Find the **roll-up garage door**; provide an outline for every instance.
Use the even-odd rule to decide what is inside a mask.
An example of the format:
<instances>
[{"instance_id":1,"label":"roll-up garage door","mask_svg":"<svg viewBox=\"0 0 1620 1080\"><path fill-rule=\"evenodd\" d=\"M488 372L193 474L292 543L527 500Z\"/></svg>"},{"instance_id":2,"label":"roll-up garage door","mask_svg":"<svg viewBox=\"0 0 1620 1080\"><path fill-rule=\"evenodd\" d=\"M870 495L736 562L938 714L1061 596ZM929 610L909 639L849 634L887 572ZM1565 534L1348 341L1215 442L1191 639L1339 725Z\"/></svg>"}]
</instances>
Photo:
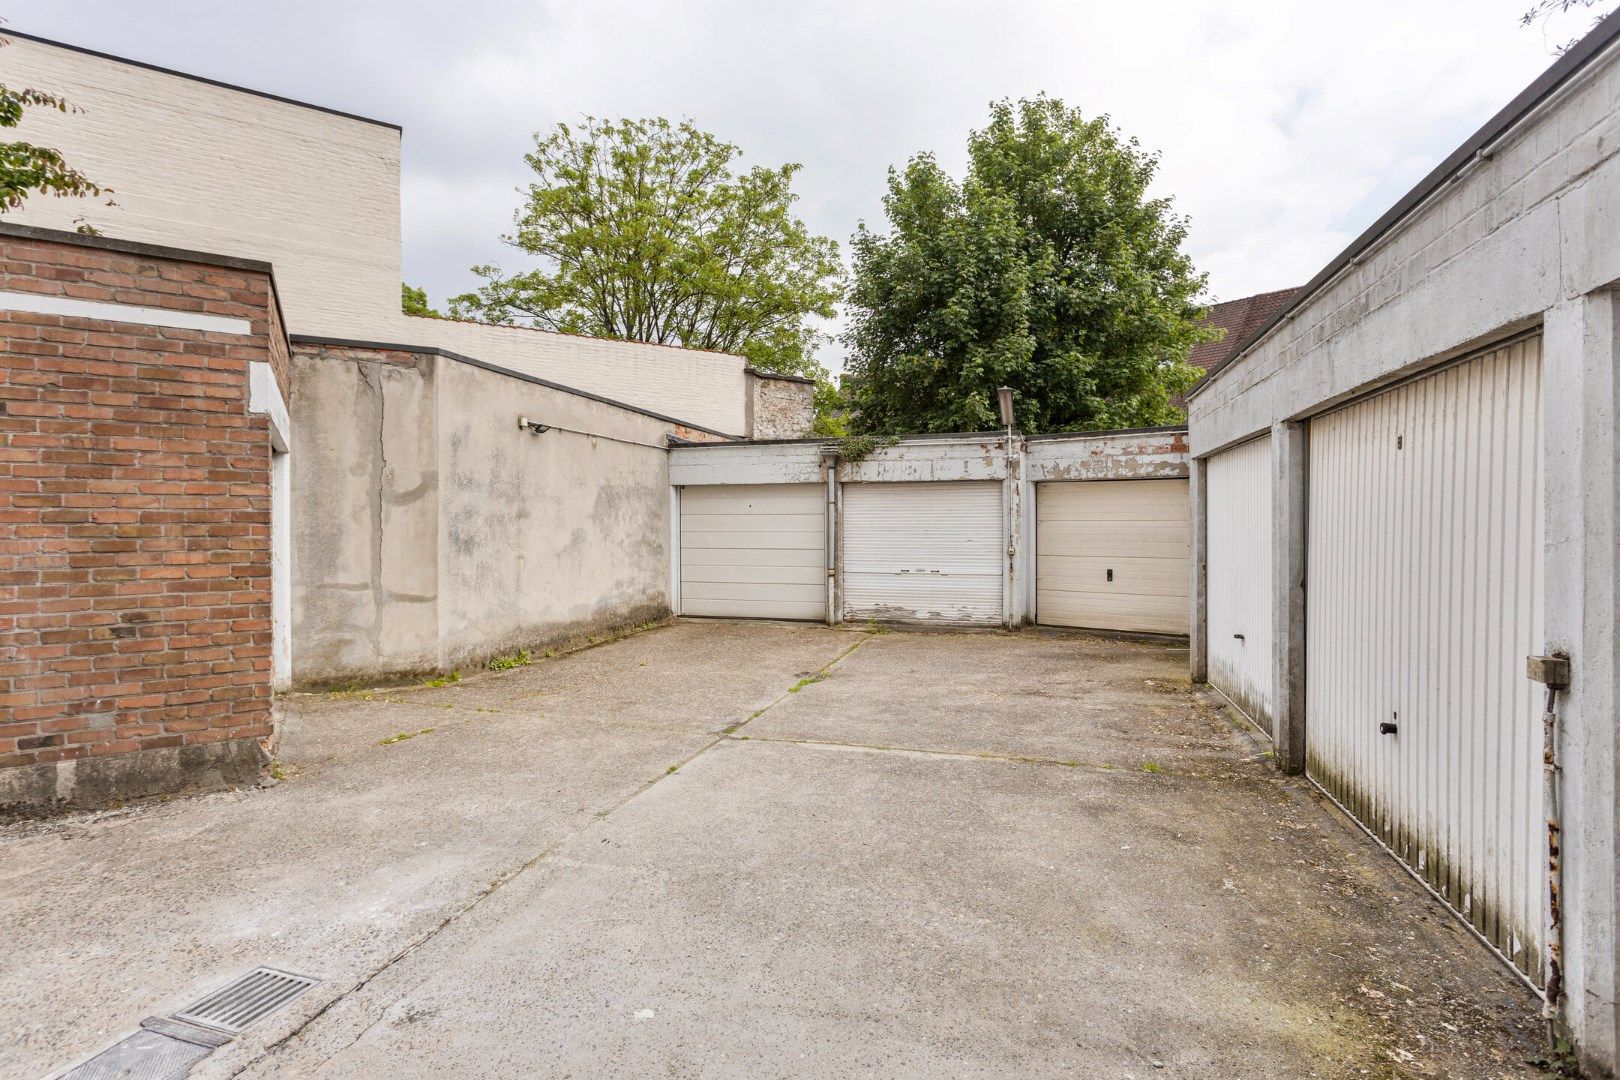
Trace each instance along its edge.
<instances>
[{"instance_id":1,"label":"roll-up garage door","mask_svg":"<svg viewBox=\"0 0 1620 1080\"><path fill-rule=\"evenodd\" d=\"M1526 678L1525 656L1543 652L1541 363L1540 340L1531 336L1311 421L1309 428L1306 735L1308 773L1529 978L1540 978L1546 888L1538 687Z\"/></svg>"},{"instance_id":2,"label":"roll-up garage door","mask_svg":"<svg viewBox=\"0 0 1620 1080\"><path fill-rule=\"evenodd\" d=\"M680 490L680 610L683 615L825 620L827 607L826 530L826 487L814 484L688 486Z\"/></svg>"},{"instance_id":3,"label":"roll-up garage door","mask_svg":"<svg viewBox=\"0 0 1620 1080\"><path fill-rule=\"evenodd\" d=\"M1208 680L1259 725L1275 737L1272 702L1271 450L1269 437L1263 437L1211 457L1206 464L1207 553Z\"/></svg>"},{"instance_id":4,"label":"roll-up garage door","mask_svg":"<svg viewBox=\"0 0 1620 1080\"><path fill-rule=\"evenodd\" d=\"M1188 633L1189 553L1188 481L1182 479L1161 480L1048 482L1037 485L1037 588L1036 619L1041 624L1115 630L1178 634Z\"/></svg>"},{"instance_id":5,"label":"roll-up garage door","mask_svg":"<svg viewBox=\"0 0 1620 1080\"><path fill-rule=\"evenodd\" d=\"M931 483L851 483L843 486L842 582L844 617L999 624L1002 617L1003 567L1005 563L1002 491L1000 482L939 482Z\"/></svg>"}]
</instances>

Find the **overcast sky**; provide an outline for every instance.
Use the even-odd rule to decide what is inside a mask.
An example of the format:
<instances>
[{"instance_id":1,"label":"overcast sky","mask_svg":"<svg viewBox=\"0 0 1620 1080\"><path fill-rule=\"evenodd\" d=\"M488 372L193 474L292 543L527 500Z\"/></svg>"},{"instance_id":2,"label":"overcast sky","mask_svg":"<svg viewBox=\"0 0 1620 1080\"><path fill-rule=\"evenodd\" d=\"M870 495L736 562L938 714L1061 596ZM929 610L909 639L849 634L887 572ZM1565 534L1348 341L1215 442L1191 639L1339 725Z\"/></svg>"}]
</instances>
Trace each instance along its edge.
<instances>
[{"instance_id":1,"label":"overcast sky","mask_svg":"<svg viewBox=\"0 0 1620 1080\"><path fill-rule=\"evenodd\" d=\"M983 122L989 100L1047 92L1090 114L1104 113L1162 159L1159 187L1191 221L1190 251L1218 300L1302 283L1553 60L1553 48L1591 23L1586 11L1526 30L1517 20L1531 0L1370 0L1361 3L1023 0L792 0L461 0L280 0L252 5L197 0L0 0L11 28L402 124L404 272L436 301L475 284L467 268L484 261L523 265L497 238L510 226L532 133L584 114L683 117L744 148L746 163L800 162L801 213L813 228L845 244L858 219L879 224L886 169L925 149L959 173L966 133Z\"/></svg>"}]
</instances>

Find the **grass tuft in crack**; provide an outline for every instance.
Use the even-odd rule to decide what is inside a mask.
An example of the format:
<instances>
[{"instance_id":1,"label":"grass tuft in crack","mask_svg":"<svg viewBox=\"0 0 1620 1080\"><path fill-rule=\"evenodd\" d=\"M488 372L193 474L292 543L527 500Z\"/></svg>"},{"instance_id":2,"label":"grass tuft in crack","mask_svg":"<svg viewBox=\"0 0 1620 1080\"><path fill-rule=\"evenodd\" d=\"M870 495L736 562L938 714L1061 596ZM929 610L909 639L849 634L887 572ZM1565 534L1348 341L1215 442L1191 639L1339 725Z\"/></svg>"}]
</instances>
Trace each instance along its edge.
<instances>
[{"instance_id":1,"label":"grass tuft in crack","mask_svg":"<svg viewBox=\"0 0 1620 1080\"><path fill-rule=\"evenodd\" d=\"M400 732L380 740L378 745L383 746L391 745L434 732L435 728L430 727L411 732Z\"/></svg>"},{"instance_id":2,"label":"grass tuft in crack","mask_svg":"<svg viewBox=\"0 0 1620 1080\"><path fill-rule=\"evenodd\" d=\"M461 675L459 671L452 671L447 675L426 680L423 685L429 688L439 688L449 685L461 682Z\"/></svg>"},{"instance_id":3,"label":"grass tuft in crack","mask_svg":"<svg viewBox=\"0 0 1620 1080\"><path fill-rule=\"evenodd\" d=\"M789 688L789 693L797 693L806 687L824 680L828 674L827 670L823 669L815 674L802 678L795 684Z\"/></svg>"},{"instance_id":4,"label":"grass tuft in crack","mask_svg":"<svg viewBox=\"0 0 1620 1080\"><path fill-rule=\"evenodd\" d=\"M486 666L491 671L505 671L531 664L534 657L528 649L521 649L511 654L498 656L489 660Z\"/></svg>"}]
</instances>

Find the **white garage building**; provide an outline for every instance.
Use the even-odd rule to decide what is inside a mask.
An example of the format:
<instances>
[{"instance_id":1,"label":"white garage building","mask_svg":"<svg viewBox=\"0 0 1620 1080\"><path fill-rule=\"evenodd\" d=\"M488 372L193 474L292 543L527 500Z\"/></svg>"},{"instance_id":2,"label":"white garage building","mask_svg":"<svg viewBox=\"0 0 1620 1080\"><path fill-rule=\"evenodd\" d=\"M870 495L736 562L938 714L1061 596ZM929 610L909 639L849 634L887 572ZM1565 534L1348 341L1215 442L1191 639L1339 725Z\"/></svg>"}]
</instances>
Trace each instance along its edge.
<instances>
[{"instance_id":1,"label":"white garage building","mask_svg":"<svg viewBox=\"0 0 1620 1080\"><path fill-rule=\"evenodd\" d=\"M906 437L854 461L837 444L813 440L682 445L671 450L673 608L684 615L840 621L883 621L1012 626L1027 623L1179 636L1187 634L1188 486L1184 428L1027 437L997 432Z\"/></svg>"},{"instance_id":2,"label":"white garage building","mask_svg":"<svg viewBox=\"0 0 1620 1080\"><path fill-rule=\"evenodd\" d=\"M1194 584L1191 624L1193 670L1275 738L1278 760L1338 802L1559 1010L1592 1073L1609 1076L1616 1062L1616 678L1617 471L1614 433L1620 337L1615 288L1620 282L1620 18L1609 18L1418 185L1196 388L1189 400ZM1541 763L1548 672L1526 658L1553 655L1569 659L1567 688L1554 670L1556 781L1547 786Z\"/></svg>"}]
</instances>

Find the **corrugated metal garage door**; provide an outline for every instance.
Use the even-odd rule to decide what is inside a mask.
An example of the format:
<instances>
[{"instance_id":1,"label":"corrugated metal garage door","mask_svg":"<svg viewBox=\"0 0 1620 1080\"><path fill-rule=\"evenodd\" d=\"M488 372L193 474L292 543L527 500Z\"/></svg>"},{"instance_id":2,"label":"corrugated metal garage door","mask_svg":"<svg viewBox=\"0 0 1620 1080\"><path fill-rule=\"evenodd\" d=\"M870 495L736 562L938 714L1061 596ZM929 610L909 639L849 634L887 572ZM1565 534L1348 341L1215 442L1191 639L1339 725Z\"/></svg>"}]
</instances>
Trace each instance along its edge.
<instances>
[{"instance_id":1,"label":"corrugated metal garage door","mask_svg":"<svg viewBox=\"0 0 1620 1080\"><path fill-rule=\"evenodd\" d=\"M1188 633L1189 551L1188 481L1172 480L1050 482L1037 485L1036 543L1037 621L1041 624L1115 630L1179 634Z\"/></svg>"},{"instance_id":2,"label":"corrugated metal garage door","mask_svg":"<svg viewBox=\"0 0 1620 1080\"><path fill-rule=\"evenodd\" d=\"M1525 656L1543 651L1540 340L1530 337L1310 422L1310 483L1307 594L1307 768L1312 777L1382 840L1526 975L1540 978L1545 890L1539 699L1525 672ZM1395 734L1379 734L1385 722L1397 725Z\"/></svg>"},{"instance_id":3,"label":"corrugated metal garage door","mask_svg":"<svg viewBox=\"0 0 1620 1080\"><path fill-rule=\"evenodd\" d=\"M681 489L680 611L685 615L757 617L822 621L826 618L825 486L814 484L689 486Z\"/></svg>"},{"instance_id":4,"label":"corrugated metal garage door","mask_svg":"<svg viewBox=\"0 0 1620 1080\"><path fill-rule=\"evenodd\" d=\"M1271 449L1269 437L1263 437L1211 457L1206 464L1207 552L1208 679L1256 723L1275 737L1272 706Z\"/></svg>"},{"instance_id":5,"label":"corrugated metal garage door","mask_svg":"<svg viewBox=\"0 0 1620 1080\"><path fill-rule=\"evenodd\" d=\"M883 619L999 623L1002 618L1004 543L1002 485L998 482L940 482L932 483L850 483L842 488L842 575L844 616L851 619Z\"/></svg>"}]
</instances>

